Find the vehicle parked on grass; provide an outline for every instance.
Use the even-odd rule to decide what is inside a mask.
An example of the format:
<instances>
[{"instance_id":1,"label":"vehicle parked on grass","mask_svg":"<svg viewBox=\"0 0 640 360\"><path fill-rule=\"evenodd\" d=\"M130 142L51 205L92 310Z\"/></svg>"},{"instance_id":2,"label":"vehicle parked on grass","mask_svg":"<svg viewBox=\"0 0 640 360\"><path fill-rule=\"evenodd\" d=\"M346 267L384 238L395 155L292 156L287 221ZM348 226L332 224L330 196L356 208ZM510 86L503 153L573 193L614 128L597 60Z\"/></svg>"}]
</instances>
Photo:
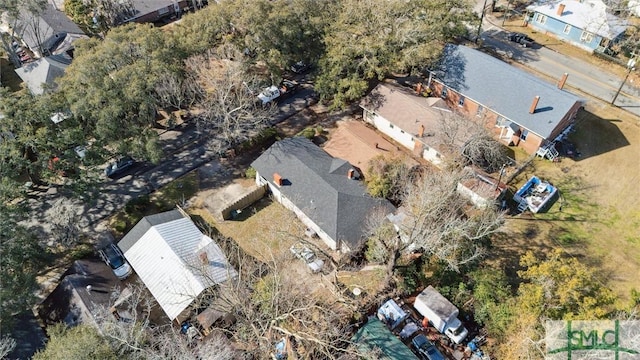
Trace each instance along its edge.
<instances>
[{"instance_id":1,"label":"vehicle parked on grass","mask_svg":"<svg viewBox=\"0 0 640 360\"><path fill-rule=\"evenodd\" d=\"M293 81L287 80L283 80L279 86L272 85L272 86L266 88L257 96L262 105L266 105L274 101L287 97L292 94L296 91L299 84Z\"/></svg>"},{"instance_id":2,"label":"vehicle parked on grass","mask_svg":"<svg viewBox=\"0 0 640 360\"><path fill-rule=\"evenodd\" d=\"M414 304L414 308L423 316L440 332L444 334L457 344L461 344L468 334L468 330L464 326L458 318L459 309L443 296L432 286L429 286L416 297Z\"/></svg>"},{"instance_id":3,"label":"vehicle parked on grass","mask_svg":"<svg viewBox=\"0 0 640 360\"><path fill-rule=\"evenodd\" d=\"M124 156L113 162L109 163L105 169L105 175L110 178L114 177L134 165L135 161L129 156Z\"/></svg>"},{"instance_id":4,"label":"vehicle parked on grass","mask_svg":"<svg viewBox=\"0 0 640 360\"><path fill-rule=\"evenodd\" d=\"M132 269L125 259L121 251L117 246L118 245L112 243L105 247L99 250L99 256L106 264L110 266L113 272L118 278L122 280L127 278L132 273Z\"/></svg>"},{"instance_id":5,"label":"vehicle parked on grass","mask_svg":"<svg viewBox=\"0 0 640 360\"><path fill-rule=\"evenodd\" d=\"M412 343L415 349L423 360L446 360L442 354L430 340L423 334L419 334L412 339Z\"/></svg>"},{"instance_id":6,"label":"vehicle parked on grass","mask_svg":"<svg viewBox=\"0 0 640 360\"><path fill-rule=\"evenodd\" d=\"M517 43L524 47L532 47L534 43L534 40L527 36L526 34L514 32L509 34L508 37L509 40Z\"/></svg>"},{"instance_id":7,"label":"vehicle parked on grass","mask_svg":"<svg viewBox=\"0 0 640 360\"><path fill-rule=\"evenodd\" d=\"M307 266L313 273L317 273L322 270L324 265L324 261L316 256L316 255L312 250L305 246L300 243L292 245L290 249L291 253L297 258L305 262Z\"/></svg>"}]
</instances>

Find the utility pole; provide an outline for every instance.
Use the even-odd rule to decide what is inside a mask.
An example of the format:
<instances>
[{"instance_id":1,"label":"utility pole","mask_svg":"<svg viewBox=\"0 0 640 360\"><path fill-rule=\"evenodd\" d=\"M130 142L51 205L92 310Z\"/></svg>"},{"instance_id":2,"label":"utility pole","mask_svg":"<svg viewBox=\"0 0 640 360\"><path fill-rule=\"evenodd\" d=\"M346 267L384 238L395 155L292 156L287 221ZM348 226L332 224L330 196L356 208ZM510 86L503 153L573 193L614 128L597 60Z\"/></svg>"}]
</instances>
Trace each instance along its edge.
<instances>
[{"instance_id":1,"label":"utility pole","mask_svg":"<svg viewBox=\"0 0 640 360\"><path fill-rule=\"evenodd\" d=\"M612 105L614 105L616 100L619 95L629 76L631 72L631 71L635 70L636 58L632 58L628 61L627 66L627 71L625 77L623 81L620 85L612 101L611 102Z\"/></svg>"},{"instance_id":2,"label":"utility pole","mask_svg":"<svg viewBox=\"0 0 640 360\"><path fill-rule=\"evenodd\" d=\"M484 2L483 6L481 10L480 22L478 26L476 40L475 38L475 43L478 43L478 39L479 40L482 28L482 25L484 17L487 4L487 0L484 0Z\"/></svg>"},{"instance_id":3,"label":"utility pole","mask_svg":"<svg viewBox=\"0 0 640 360\"><path fill-rule=\"evenodd\" d=\"M505 173L505 170L506 164L503 164L499 172L499 178L497 183L496 186L495 190L498 190L500 186L500 183L502 178Z\"/></svg>"},{"instance_id":4,"label":"utility pole","mask_svg":"<svg viewBox=\"0 0 640 360\"><path fill-rule=\"evenodd\" d=\"M504 25L508 15L510 15L511 10L510 12L511 1L513 0L508 0L508 3L506 8L503 14L502 28Z\"/></svg>"}]
</instances>

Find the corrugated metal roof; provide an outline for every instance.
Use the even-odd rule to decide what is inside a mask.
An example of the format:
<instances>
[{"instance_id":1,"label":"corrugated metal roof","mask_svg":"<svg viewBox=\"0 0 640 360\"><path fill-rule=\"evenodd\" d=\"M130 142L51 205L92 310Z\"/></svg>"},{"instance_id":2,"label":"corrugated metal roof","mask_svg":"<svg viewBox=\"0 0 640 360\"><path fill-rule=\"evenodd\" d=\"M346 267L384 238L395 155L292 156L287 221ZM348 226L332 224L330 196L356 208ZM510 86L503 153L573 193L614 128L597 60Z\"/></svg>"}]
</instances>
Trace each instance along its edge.
<instances>
[{"instance_id":1,"label":"corrugated metal roof","mask_svg":"<svg viewBox=\"0 0 640 360\"><path fill-rule=\"evenodd\" d=\"M226 258L217 244L209 237L203 234L190 219L182 216L176 220L174 212L159 214L163 216L140 220L144 228L148 228L136 241L125 237L119 244L126 240L124 253L125 257L170 319L173 320L185 310L198 295L207 288L225 281L230 277L236 277L236 272L228 264ZM207 264L202 263L201 253L206 253ZM167 222L159 222L155 220L167 219ZM133 235L139 234L139 228Z\"/></svg>"},{"instance_id":2,"label":"corrugated metal roof","mask_svg":"<svg viewBox=\"0 0 640 360\"><path fill-rule=\"evenodd\" d=\"M488 108L545 139L550 136L561 120L577 102L581 102L580 98L566 91L558 89L555 85L544 81L537 77L480 51L463 46L448 44L445 48L439 65L434 73L438 80L468 98ZM535 114L530 114L529 110L535 96L541 96Z\"/></svg>"}]
</instances>

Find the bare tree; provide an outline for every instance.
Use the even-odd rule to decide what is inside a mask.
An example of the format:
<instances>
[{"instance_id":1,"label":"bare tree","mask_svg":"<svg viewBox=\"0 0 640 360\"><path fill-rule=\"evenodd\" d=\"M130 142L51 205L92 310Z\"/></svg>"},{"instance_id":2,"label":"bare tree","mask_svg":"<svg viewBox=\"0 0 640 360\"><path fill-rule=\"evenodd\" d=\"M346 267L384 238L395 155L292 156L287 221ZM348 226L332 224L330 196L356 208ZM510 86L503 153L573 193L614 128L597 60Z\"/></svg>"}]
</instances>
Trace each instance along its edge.
<instances>
[{"instance_id":1,"label":"bare tree","mask_svg":"<svg viewBox=\"0 0 640 360\"><path fill-rule=\"evenodd\" d=\"M5 337L0 338L0 358L4 358L10 353L11 353L16 346L16 341L12 338L7 336L3 336Z\"/></svg>"},{"instance_id":2,"label":"bare tree","mask_svg":"<svg viewBox=\"0 0 640 360\"><path fill-rule=\"evenodd\" d=\"M93 11L93 20L95 25L102 31L106 31L114 27L123 23L134 16L136 11L132 0L84 0L83 3Z\"/></svg>"},{"instance_id":3,"label":"bare tree","mask_svg":"<svg viewBox=\"0 0 640 360\"><path fill-rule=\"evenodd\" d=\"M185 60L188 81L197 84L197 95L201 100L198 106L202 108L202 113L199 117L198 125L208 133L224 143L231 145L248 139L267 125L267 120L275 113L275 109L269 106L264 107L256 100L256 93L252 90L259 88L257 77L249 76L240 59L242 55L233 45L223 45L203 55L197 55Z\"/></svg>"},{"instance_id":4,"label":"bare tree","mask_svg":"<svg viewBox=\"0 0 640 360\"><path fill-rule=\"evenodd\" d=\"M462 166L471 164L491 173L499 170L502 165L509 162L505 150L504 146L495 139L485 126L483 118L477 121L473 121L458 113L452 113L440 123L440 131L443 136L444 146L446 150L448 157L451 158L453 163L462 162Z\"/></svg>"},{"instance_id":5,"label":"bare tree","mask_svg":"<svg viewBox=\"0 0 640 360\"><path fill-rule=\"evenodd\" d=\"M188 108L192 106L196 100L196 95L197 91L193 82L184 80L180 75L174 73L170 73L160 79L155 88L155 94L158 102L161 107L172 107L176 109Z\"/></svg>"},{"instance_id":6,"label":"bare tree","mask_svg":"<svg viewBox=\"0 0 640 360\"><path fill-rule=\"evenodd\" d=\"M154 304L153 300L142 284L138 283L127 287L123 289L117 289L112 293L109 307L100 307L93 315L98 328L101 334L108 342L115 353L120 354L149 354L147 349L151 333L149 328L151 323L149 317Z\"/></svg>"},{"instance_id":7,"label":"bare tree","mask_svg":"<svg viewBox=\"0 0 640 360\"><path fill-rule=\"evenodd\" d=\"M78 223L80 219L80 217L77 213L71 200L67 198L60 198L54 202L53 207L49 210L50 218L50 223L52 227L52 236L57 243L66 247L72 246L78 242L80 235L80 228Z\"/></svg>"},{"instance_id":8,"label":"bare tree","mask_svg":"<svg viewBox=\"0 0 640 360\"><path fill-rule=\"evenodd\" d=\"M125 355L130 359L205 359L220 360L237 358L237 352L231 345L228 340L219 334L208 337L204 342L194 342L170 325L162 325L152 324L150 318L151 312L157 305L143 284L135 284L113 294L110 306L99 308L94 315L100 333L107 341L114 352L119 355Z\"/></svg>"},{"instance_id":9,"label":"bare tree","mask_svg":"<svg viewBox=\"0 0 640 360\"><path fill-rule=\"evenodd\" d=\"M367 255L372 259L386 264L386 274L385 285L393 285L393 272L401 255L415 250L434 256L448 265L452 270L459 271L459 267L478 258L483 254L483 241L492 234L499 231L504 221L503 214L490 207L485 209L475 209L470 207L467 200L460 195L457 190L458 183L471 175L465 170L426 171L414 182L407 182L404 200L393 225L381 214L374 215L370 221L371 236Z\"/></svg>"}]
</instances>

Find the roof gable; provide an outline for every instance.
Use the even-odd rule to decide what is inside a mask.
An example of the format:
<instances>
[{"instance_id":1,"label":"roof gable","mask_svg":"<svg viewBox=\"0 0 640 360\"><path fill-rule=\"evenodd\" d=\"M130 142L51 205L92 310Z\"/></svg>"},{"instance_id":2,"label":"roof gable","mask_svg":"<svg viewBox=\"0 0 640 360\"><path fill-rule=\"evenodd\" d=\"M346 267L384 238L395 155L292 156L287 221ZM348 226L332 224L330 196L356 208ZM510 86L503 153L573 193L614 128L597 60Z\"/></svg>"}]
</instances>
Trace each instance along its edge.
<instances>
[{"instance_id":1,"label":"roof gable","mask_svg":"<svg viewBox=\"0 0 640 360\"><path fill-rule=\"evenodd\" d=\"M626 30L629 25L627 21L607 12L606 6L602 1L596 0L591 0L582 2L574 0L555 0L557 1L546 2L542 4L534 4L527 7L528 9L545 15L551 18L557 19L572 26L598 35L608 39L613 39ZM558 15L558 8L561 4L565 6L564 10L561 15Z\"/></svg>"},{"instance_id":2,"label":"roof gable","mask_svg":"<svg viewBox=\"0 0 640 360\"><path fill-rule=\"evenodd\" d=\"M26 64L15 70L18 75L26 84L30 91L34 94L39 95L44 92L42 85L45 84L55 89L56 84L54 80L64 75L66 69L71 62L71 58L65 55L59 54L61 55L54 55L39 59L33 62Z\"/></svg>"},{"instance_id":3,"label":"roof gable","mask_svg":"<svg viewBox=\"0 0 640 360\"><path fill-rule=\"evenodd\" d=\"M201 232L189 218L175 210L143 218L118 244L124 252L125 257L170 319L172 320L182 313L204 289L223 282L230 277L235 277L235 271L229 265L222 251L212 239ZM203 263L202 253L206 254L207 264Z\"/></svg>"},{"instance_id":4,"label":"roof gable","mask_svg":"<svg viewBox=\"0 0 640 360\"><path fill-rule=\"evenodd\" d=\"M57 10L51 4L47 3L42 11L38 15L34 15L26 9L21 10L18 23L16 30L30 48L35 49L41 44L44 47L56 41L51 39L60 36L65 36L68 34L85 34L82 30L61 11Z\"/></svg>"},{"instance_id":5,"label":"roof gable","mask_svg":"<svg viewBox=\"0 0 640 360\"><path fill-rule=\"evenodd\" d=\"M272 174L276 173L286 180L286 185L280 187L280 191L328 235L336 241L344 241L352 250L359 245L365 232L364 223L372 210L382 208L391 213L396 209L386 200L374 198L368 195L362 182L347 178L348 171L355 168L345 160L334 158L306 138L297 137L282 140L275 143L251 164L265 179L273 184Z\"/></svg>"},{"instance_id":6,"label":"roof gable","mask_svg":"<svg viewBox=\"0 0 640 360\"><path fill-rule=\"evenodd\" d=\"M544 138L549 137L562 119L572 108L577 102L581 102L580 98L507 63L474 49L463 46L448 44L445 48L439 64L434 71L437 80L461 94ZM541 96L535 113L530 115L529 110L535 96Z\"/></svg>"}]
</instances>

